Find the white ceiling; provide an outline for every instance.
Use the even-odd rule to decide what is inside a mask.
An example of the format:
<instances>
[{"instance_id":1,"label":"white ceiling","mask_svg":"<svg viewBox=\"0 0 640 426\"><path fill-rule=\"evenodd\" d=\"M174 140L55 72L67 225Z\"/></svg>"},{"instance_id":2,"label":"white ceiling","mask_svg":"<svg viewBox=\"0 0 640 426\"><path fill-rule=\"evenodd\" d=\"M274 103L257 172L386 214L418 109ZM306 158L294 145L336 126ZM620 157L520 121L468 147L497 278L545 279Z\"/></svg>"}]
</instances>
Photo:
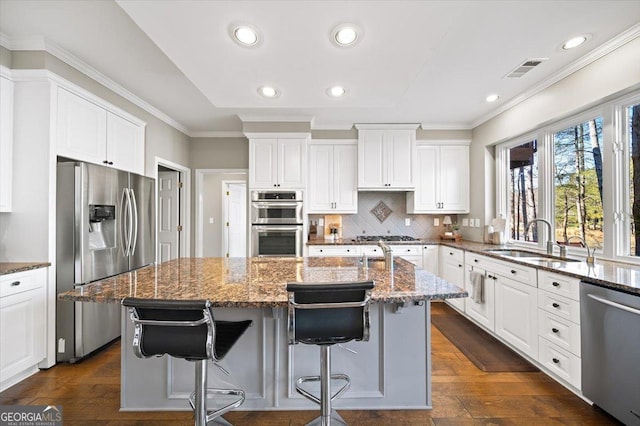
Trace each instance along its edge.
<instances>
[{"instance_id":1,"label":"white ceiling","mask_svg":"<svg viewBox=\"0 0 640 426\"><path fill-rule=\"evenodd\" d=\"M313 128L349 128L354 123L382 123L401 122L422 123L424 128L471 128L580 65L622 34L628 39L640 35L640 1L236 1L136 0L34 1L0 0L0 33L5 46L13 50L32 49L43 44L51 51L78 59L176 121L189 134L237 132L243 127L240 118L255 120L313 118ZM364 33L358 45L341 50L330 42L330 29L343 22L357 23ZM229 38L229 26L237 22L250 23L260 30L264 41L256 48L242 48ZM550 58L521 79L509 79L504 76L528 58ZM569 52L561 49L562 42L574 35L589 33L590 42ZM282 91L281 97L269 101L257 95L258 86L270 84ZM349 89L346 98L329 99L325 89L338 83ZM483 101L489 93L498 93L501 99L492 105Z\"/></svg>"}]
</instances>

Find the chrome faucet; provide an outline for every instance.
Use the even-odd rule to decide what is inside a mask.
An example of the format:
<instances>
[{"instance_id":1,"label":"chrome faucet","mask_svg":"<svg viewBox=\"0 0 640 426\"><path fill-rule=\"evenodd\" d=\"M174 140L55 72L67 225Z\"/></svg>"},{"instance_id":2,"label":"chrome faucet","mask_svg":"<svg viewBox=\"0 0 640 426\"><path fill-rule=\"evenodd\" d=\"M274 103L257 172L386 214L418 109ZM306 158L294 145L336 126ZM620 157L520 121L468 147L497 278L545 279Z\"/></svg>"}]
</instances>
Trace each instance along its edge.
<instances>
[{"instance_id":1,"label":"chrome faucet","mask_svg":"<svg viewBox=\"0 0 640 426\"><path fill-rule=\"evenodd\" d=\"M393 255L392 250L386 243L381 240L379 242L378 240L378 245L383 251L385 262L385 266L386 270L391 271L393 271Z\"/></svg>"},{"instance_id":2,"label":"chrome faucet","mask_svg":"<svg viewBox=\"0 0 640 426\"><path fill-rule=\"evenodd\" d=\"M553 249L554 245L558 246L560 250L560 257L566 257L566 246L561 245L553 241L552 232L552 227L549 221L541 218L537 218L530 221L525 228L525 234L527 234L531 225L535 222L542 222L546 224L548 228L547 240L546 245L546 253L549 255L553 255Z\"/></svg>"},{"instance_id":3,"label":"chrome faucet","mask_svg":"<svg viewBox=\"0 0 640 426\"><path fill-rule=\"evenodd\" d=\"M576 238L579 239L582 245L586 250L586 260L587 264L592 265L594 264L595 260L595 248L596 250L595 246L592 251L586 241L586 240L581 237L576 235L577 236L570 236L566 241L567 246L571 240Z\"/></svg>"}]
</instances>

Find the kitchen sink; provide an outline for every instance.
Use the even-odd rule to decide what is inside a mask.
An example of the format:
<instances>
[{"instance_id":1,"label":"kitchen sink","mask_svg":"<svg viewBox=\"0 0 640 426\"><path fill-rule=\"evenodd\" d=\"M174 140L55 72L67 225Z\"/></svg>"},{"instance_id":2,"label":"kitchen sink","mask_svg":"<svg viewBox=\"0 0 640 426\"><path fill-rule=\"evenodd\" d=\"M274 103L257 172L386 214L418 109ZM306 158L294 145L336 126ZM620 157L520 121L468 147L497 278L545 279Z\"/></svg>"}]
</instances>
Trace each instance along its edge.
<instances>
[{"instance_id":1,"label":"kitchen sink","mask_svg":"<svg viewBox=\"0 0 640 426\"><path fill-rule=\"evenodd\" d=\"M576 259L572 259L566 258L562 259L556 258L528 258L523 260L534 263L541 266L554 267L561 267L571 263L580 262L580 260Z\"/></svg>"},{"instance_id":2,"label":"kitchen sink","mask_svg":"<svg viewBox=\"0 0 640 426\"><path fill-rule=\"evenodd\" d=\"M551 267L561 267L573 262L580 262L580 260L553 256L542 253L516 249L491 249L485 251L485 252L509 258L517 258L520 260L533 263L537 265Z\"/></svg>"}]
</instances>

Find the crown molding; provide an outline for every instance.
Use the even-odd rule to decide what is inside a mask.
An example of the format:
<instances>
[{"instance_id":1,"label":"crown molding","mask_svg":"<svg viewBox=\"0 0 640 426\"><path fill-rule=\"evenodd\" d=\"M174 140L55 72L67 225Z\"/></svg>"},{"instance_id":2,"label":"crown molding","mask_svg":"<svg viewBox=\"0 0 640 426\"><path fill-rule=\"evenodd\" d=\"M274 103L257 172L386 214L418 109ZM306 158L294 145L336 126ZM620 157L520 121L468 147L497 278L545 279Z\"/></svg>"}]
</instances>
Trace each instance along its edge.
<instances>
[{"instance_id":1,"label":"crown molding","mask_svg":"<svg viewBox=\"0 0 640 426\"><path fill-rule=\"evenodd\" d=\"M308 115L293 115L271 116L260 115L244 114L236 114L242 122L308 122L312 124L314 120L314 116Z\"/></svg>"},{"instance_id":2,"label":"crown molding","mask_svg":"<svg viewBox=\"0 0 640 426\"><path fill-rule=\"evenodd\" d=\"M197 132L191 132L190 137L195 138L245 138L245 134L241 131L199 131Z\"/></svg>"},{"instance_id":3,"label":"crown molding","mask_svg":"<svg viewBox=\"0 0 640 426\"><path fill-rule=\"evenodd\" d=\"M66 50L52 42L42 37L20 37L10 38L3 34L0 34L0 45L12 51L45 51L114 92L177 130L191 137L192 132L183 125L120 85L99 71Z\"/></svg>"},{"instance_id":4,"label":"crown molding","mask_svg":"<svg viewBox=\"0 0 640 426\"><path fill-rule=\"evenodd\" d=\"M401 130L416 130L421 125L416 123L367 123L357 123L353 125L359 130L384 130L388 129Z\"/></svg>"},{"instance_id":5,"label":"crown molding","mask_svg":"<svg viewBox=\"0 0 640 426\"><path fill-rule=\"evenodd\" d=\"M312 130L349 130L353 129L354 125L353 123L346 123L343 122L339 123L333 123L313 124L311 127Z\"/></svg>"},{"instance_id":6,"label":"crown molding","mask_svg":"<svg viewBox=\"0 0 640 426\"><path fill-rule=\"evenodd\" d=\"M269 139L273 138L290 139L311 139L311 134L307 132L280 132L245 132L244 135L249 139Z\"/></svg>"},{"instance_id":7,"label":"crown molding","mask_svg":"<svg viewBox=\"0 0 640 426\"><path fill-rule=\"evenodd\" d=\"M640 23L631 27L620 34L567 66L548 78L539 83L530 89L517 96L491 112L481 117L472 123L472 128L476 127L504 112L512 108L572 74L587 66L640 36Z\"/></svg>"},{"instance_id":8,"label":"crown molding","mask_svg":"<svg viewBox=\"0 0 640 426\"><path fill-rule=\"evenodd\" d=\"M425 123L421 123L420 127L424 130L472 130L471 124L467 123L451 123L443 124Z\"/></svg>"}]
</instances>

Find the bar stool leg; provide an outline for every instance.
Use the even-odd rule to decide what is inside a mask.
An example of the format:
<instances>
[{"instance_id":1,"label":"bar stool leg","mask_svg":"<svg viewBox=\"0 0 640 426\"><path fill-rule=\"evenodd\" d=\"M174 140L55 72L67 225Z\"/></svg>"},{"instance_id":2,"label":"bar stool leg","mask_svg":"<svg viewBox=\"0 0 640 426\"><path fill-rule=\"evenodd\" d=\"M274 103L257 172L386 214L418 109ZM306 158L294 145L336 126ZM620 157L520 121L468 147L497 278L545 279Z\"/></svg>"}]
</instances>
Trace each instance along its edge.
<instances>
[{"instance_id":1,"label":"bar stool leg","mask_svg":"<svg viewBox=\"0 0 640 426\"><path fill-rule=\"evenodd\" d=\"M320 367L320 377L321 393L320 397L321 415L315 419L308 423L308 425L315 426L338 426L347 424L337 411L332 409L331 400L336 398L349 387L347 383L337 394L332 397L331 392L331 345L323 345L319 347L321 352ZM334 375L334 378L347 381L349 383L348 377L344 375Z\"/></svg>"},{"instance_id":2,"label":"bar stool leg","mask_svg":"<svg viewBox=\"0 0 640 426\"><path fill-rule=\"evenodd\" d=\"M207 360L200 360L196 362L195 387L195 406L194 410L195 426L207 426L207 411L206 407L207 387Z\"/></svg>"}]
</instances>

